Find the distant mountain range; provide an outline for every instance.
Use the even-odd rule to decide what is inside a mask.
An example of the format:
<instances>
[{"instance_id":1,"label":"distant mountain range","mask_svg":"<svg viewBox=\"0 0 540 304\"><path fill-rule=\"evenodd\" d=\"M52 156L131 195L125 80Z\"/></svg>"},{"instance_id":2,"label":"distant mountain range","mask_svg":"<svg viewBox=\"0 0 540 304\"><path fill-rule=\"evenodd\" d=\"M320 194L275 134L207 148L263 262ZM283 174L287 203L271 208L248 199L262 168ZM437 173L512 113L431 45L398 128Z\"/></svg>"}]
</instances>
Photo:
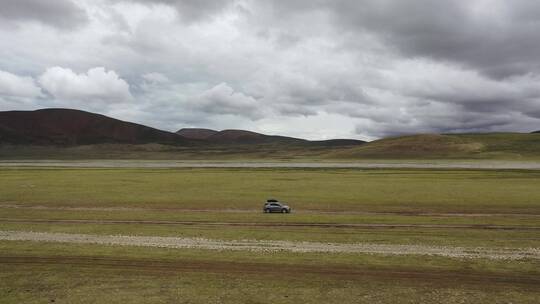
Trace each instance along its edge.
<instances>
[{"instance_id":1,"label":"distant mountain range","mask_svg":"<svg viewBox=\"0 0 540 304\"><path fill-rule=\"evenodd\" d=\"M142 125L124 121L98 114L72 109L44 109L33 111L8 111L0 112L0 143L31 145L66 145L70 146L111 143L120 144L143 144L154 143L174 145L222 145L245 144L293 144L325 146L351 146L363 144L365 141L347 139L343 140L310 141L303 139L281 136L268 135L242 130L226 130L220 131L196 128L184 128L175 133L160 130Z\"/></svg>"},{"instance_id":2,"label":"distant mountain range","mask_svg":"<svg viewBox=\"0 0 540 304\"><path fill-rule=\"evenodd\" d=\"M185 128L173 133L88 112L69 109L43 109L34 111L10 111L0 112L0 158L18 159L23 158L127 158L174 159L429 159L508 159L517 160L540 159L540 131L528 133L427 134L422 134L385 138L367 143L363 141L350 139L339 139L315 141L283 136L269 135L243 130L225 130L221 131L198 128Z\"/></svg>"},{"instance_id":3,"label":"distant mountain range","mask_svg":"<svg viewBox=\"0 0 540 304\"><path fill-rule=\"evenodd\" d=\"M219 131L210 129L192 128L184 128L176 132L176 133L190 139L195 139L204 140L215 143L240 144L271 143L289 143L306 144L322 146L353 146L365 143L364 141L352 139L335 139L315 141L309 141L302 139L290 137L280 136L266 135L254 132L242 130L227 130Z\"/></svg>"},{"instance_id":4,"label":"distant mountain range","mask_svg":"<svg viewBox=\"0 0 540 304\"><path fill-rule=\"evenodd\" d=\"M258 133L250 131L240 130L232 130L234 129L219 131L207 129L189 128L185 128L175 132L185 138L202 140L213 143L224 144L248 144L271 143L279 142L282 143L301 143L308 142L307 140L289 137L268 135ZM356 141L356 143L361 143L361 141Z\"/></svg>"},{"instance_id":5,"label":"distant mountain range","mask_svg":"<svg viewBox=\"0 0 540 304\"><path fill-rule=\"evenodd\" d=\"M185 128L178 130L176 133L187 138L196 139L205 139L219 132L219 131L209 129L201 128Z\"/></svg>"}]
</instances>

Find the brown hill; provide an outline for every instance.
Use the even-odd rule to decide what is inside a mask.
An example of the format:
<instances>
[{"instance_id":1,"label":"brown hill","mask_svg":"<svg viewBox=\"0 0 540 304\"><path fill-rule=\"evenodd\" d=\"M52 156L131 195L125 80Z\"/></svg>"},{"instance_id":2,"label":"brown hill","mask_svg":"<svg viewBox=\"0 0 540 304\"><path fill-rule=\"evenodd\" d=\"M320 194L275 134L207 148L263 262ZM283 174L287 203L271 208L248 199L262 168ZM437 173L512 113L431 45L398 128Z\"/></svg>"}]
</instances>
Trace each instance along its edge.
<instances>
[{"instance_id":1,"label":"brown hill","mask_svg":"<svg viewBox=\"0 0 540 304\"><path fill-rule=\"evenodd\" d=\"M179 130L175 133L184 137L194 139L205 139L212 135L213 135L219 132L218 131L210 129L200 128L184 128Z\"/></svg>"},{"instance_id":2,"label":"brown hill","mask_svg":"<svg viewBox=\"0 0 540 304\"><path fill-rule=\"evenodd\" d=\"M114 119L106 116L78 110L66 109L43 109L34 111L8 111L0 112L0 143L46 145L50 144L67 145L75 145L109 143L141 144L148 143L183 144L192 141L177 134L160 130L137 124Z\"/></svg>"},{"instance_id":3,"label":"brown hill","mask_svg":"<svg viewBox=\"0 0 540 304\"><path fill-rule=\"evenodd\" d=\"M274 143L278 142L283 143L299 143L306 142L306 140L289 137L268 135L258 133L250 131L240 130L234 130L224 130L216 133L206 138L205 140L213 143L232 144L244 144L267 143Z\"/></svg>"},{"instance_id":4,"label":"brown hill","mask_svg":"<svg viewBox=\"0 0 540 304\"><path fill-rule=\"evenodd\" d=\"M364 141L349 139L338 139L315 141L308 141L308 140L284 136L268 135L250 131L230 129L229 130L217 131L209 129L195 128L185 128L175 132L187 138L200 139L212 144L272 144L276 143L281 144L287 144L311 146L331 147L336 146L353 146L363 144Z\"/></svg>"},{"instance_id":5,"label":"brown hill","mask_svg":"<svg viewBox=\"0 0 540 304\"><path fill-rule=\"evenodd\" d=\"M291 137L268 135L242 130L228 130L218 131L207 129L190 128L182 129L175 133L159 130L142 125L119 120L102 115L73 109L44 109L33 111L10 111L0 112L0 144L4 143L20 145L69 145L73 146L99 144L144 144L151 143L180 145L193 144L197 146L212 145L226 145L232 148L236 145L249 146L254 145L254 149L260 145L274 145L284 149L289 146L304 147L317 147L324 148L329 147L352 146L364 143L362 141L348 140L310 141Z\"/></svg>"},{"instance_id":6,"label":"brown hill","mask_svg":"<svg viewBox=\"0 0 540 304\"><path fill-rule=\"evenodd\" d=\"M250 131L229 129L230 130L217 131L209 129L199 128L184 128L176 132L176 133L191 139L200 139L212 144L248 144L271 143L279 142L284 143L300 143L307 142L306 140L289 137L268 135L258 133Z\"/></svg>"},{"instance_id":7,"label":"brown hill","mask_svg":"<svg viewBox=\"0 0 540 304\"><path fill-rule=\"evenodd\" d=\"M311 144L329 147L350 146L356 146L367 143L365 141L353 139L330 139L328 140L310 141Z\"/></svg>"}]
</instances>

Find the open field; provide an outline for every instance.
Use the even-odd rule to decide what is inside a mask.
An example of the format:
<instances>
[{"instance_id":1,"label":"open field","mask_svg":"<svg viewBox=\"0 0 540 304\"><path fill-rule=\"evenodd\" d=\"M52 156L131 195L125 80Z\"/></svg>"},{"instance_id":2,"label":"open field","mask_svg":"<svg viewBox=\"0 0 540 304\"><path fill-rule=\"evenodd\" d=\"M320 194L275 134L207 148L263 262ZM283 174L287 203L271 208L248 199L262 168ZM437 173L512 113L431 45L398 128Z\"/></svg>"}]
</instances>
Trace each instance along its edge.
<instances>
[{"instance_id":1,"label":"open field","mask_svg":"<svg viewBox=\"0 0 540 304\"><path fill-rule=\"evenodd\" d=\"M0 298L7 303L126 303L414 303L425 302L450 303L538 303L540 295L540 171L528 170L306 168L54 168L4 167L0 170L0 282ZM261 214L262 201L270 196L288 201L293 209L292 214Z\"/></svg>"}]
</instances>

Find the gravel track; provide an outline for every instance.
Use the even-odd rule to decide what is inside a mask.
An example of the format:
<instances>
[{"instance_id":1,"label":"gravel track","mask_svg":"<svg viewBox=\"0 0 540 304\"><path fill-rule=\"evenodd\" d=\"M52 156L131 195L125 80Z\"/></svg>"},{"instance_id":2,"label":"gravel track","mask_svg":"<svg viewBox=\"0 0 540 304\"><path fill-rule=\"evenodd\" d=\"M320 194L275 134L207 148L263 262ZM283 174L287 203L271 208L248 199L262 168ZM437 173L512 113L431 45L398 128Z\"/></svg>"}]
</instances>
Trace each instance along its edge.
<instances>
[{"instance_id":1,"label":"gravel track","mask_svg":"<svg viewBox=\"0 0 540 304\"><path fill-rule=\"evenodd\" d=\"M344 244L308 242L249 240L216 240L200 238L167 237L147 236L105 235L71 234L59 233L13 231L0 231L0 240L13 241L54 242L66 243L132 246L154 247L183 249L232 250L259 252L274 252L285 251L301 253L315 252L324 253L351 253L393 255L417 255L440 256L454 258L480 258L501 260L540 259L540 248L499 248L495 249L487 248L474 248L439 246L411 245L373 244L366 243Z\"/></svg>"}]
</instances>

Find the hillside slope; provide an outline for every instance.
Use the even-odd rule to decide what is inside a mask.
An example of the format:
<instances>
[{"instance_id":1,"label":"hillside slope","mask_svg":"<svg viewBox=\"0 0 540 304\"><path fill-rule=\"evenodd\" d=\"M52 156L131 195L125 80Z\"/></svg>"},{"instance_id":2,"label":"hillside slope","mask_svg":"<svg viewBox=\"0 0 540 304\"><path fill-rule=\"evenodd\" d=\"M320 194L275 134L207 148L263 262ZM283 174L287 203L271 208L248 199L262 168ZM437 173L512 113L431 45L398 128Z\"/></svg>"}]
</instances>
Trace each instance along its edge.
<instances>
[{"instance_id":1,"label":"hillside slope","mask_svg":"<svg viewBox=\"0 0 540 304\"><path fill-rule=\"evenodd\" d=\"M352 139L336 139L313 141L303 139L284 136L268 135L250 131L233 129L218 131L209 129L197 128L184 128L176 132L177 133L187 138L204 140L206 142L210 144L227 145L242 144L284 144L310 146L330 147L351 146L357 146L365 143L364 141Z\"/></svg>"},{"instance_id":2,"label":"hillside slope","mask_svg":"<svg viewBox=\"0 0 540 304\"><path fill-rule=\"evenodd\" d=\"M266 135L250 131L240 130L224 130L210 136L206 138L206 140L213 143L232 144L240 144L273 143L279 142L282 143L299 143L306 142L306 140L296 138L281 136Z\"/></svg>"},{"instance_id":3,"label":"hillside slope","mask_svg":"<svg viewBox=\"0 0 540 304\"><path fill-rule=\"evenodd\" d=\"M253 144L276 143L300 143L307 142L307 140L289 137L268 135L250 131L233 129L218 131L209 129L197 128L183 128L176 132L177 133L187 138L204 140L206 142L212 144Z\"/></svg>"},{"instance_id":4,"label":"hillside slope","mask_svg":"<svg viewBox=\"0 0 540 304\"><path fill-rule=\"evenodd\" d=\"M80 145L110 143L133 144L157 143L170 144L185 144L191 141L177 134L160 130L137 124L114 119L106 116L78 110L66 109L43 109L34 111L8 111L0 112L0 143L43 145Z\"/></svg>"},{"instance_id":5,"label":"hillside slope","mask_svg":"<svg viewBox=\"0 0 540 304\"><path fill-rule=\"evenodd\" d=\"M512 133L476 133L474 134L424 134L387 138L371 142L361 146L343 151L339 151L329 154L329 158L341 158L354 159L361 158L396 159L449 158L476 158L495 159L502 158L507 159L540 158L540 134Z\"/></svg>"},{"instance_id":6,"label":"hillside slope","mask_svg":"<svg viewBox=\"0 0 540 304\"><path fill-rule=\"evenodd\" d=\"M200 128L184 128L179 130L175 133L184 137L192 139L203 139L207 138L212 135L213 135L219 132L218 131L210 129Z\"/></svg>"}]
</instances>

